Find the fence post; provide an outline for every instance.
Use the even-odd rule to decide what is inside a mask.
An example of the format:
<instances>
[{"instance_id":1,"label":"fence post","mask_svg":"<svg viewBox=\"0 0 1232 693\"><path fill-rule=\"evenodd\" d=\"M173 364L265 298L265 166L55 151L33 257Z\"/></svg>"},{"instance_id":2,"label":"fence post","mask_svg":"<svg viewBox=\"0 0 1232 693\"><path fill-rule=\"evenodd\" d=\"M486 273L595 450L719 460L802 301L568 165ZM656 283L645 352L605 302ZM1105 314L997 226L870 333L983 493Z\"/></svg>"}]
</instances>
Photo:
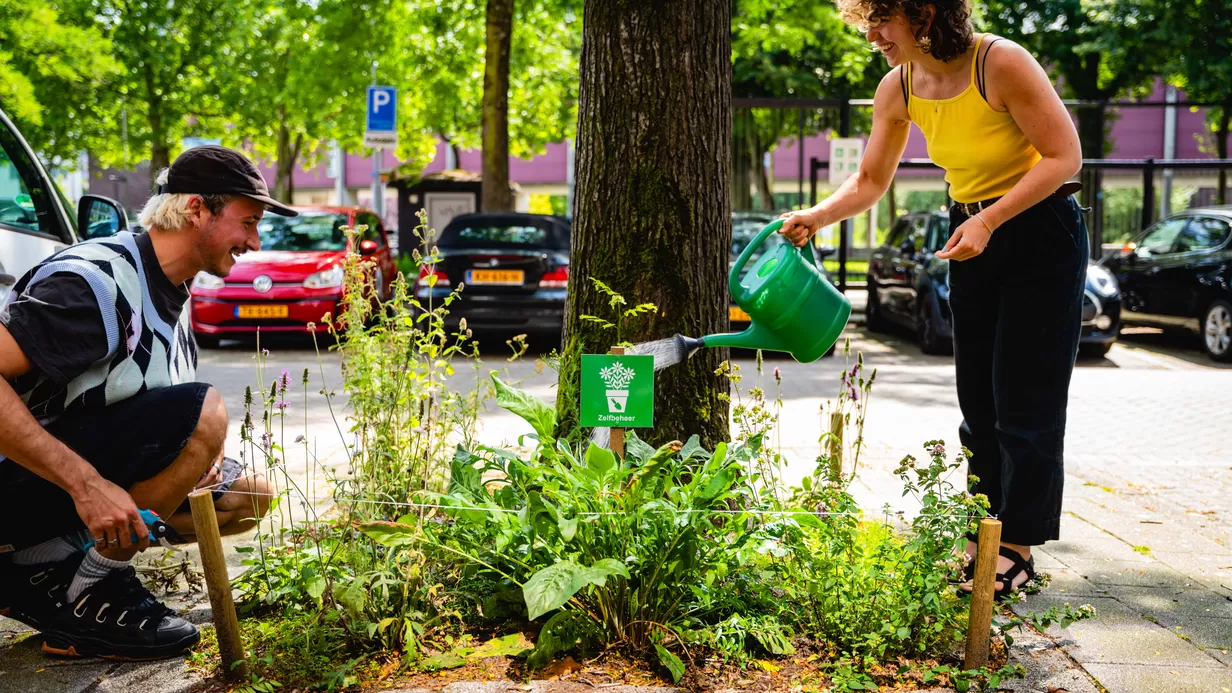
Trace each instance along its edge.
<instances>
[{"instance_id":1,"label":"fence post","mask_svg":"<svg viewBox=\"0 0 1232 693\"><path fill-rule=\"evenodd\" d=\"M995 579L1000 546L1001 524L999 520L986 518L980 521L973 588L970 604L969 620L964 663L964 668L968 670L981 668L987 664L989 653L991 622L995 592Z\"/></svg>"},{"instance_id":2,"label":"fence post","mask_svg":"<svg viewBox=\"0 0 1232 693\"><path fill-rule=\"evenodd\" d=\"M838 258L838 278L837 287L839 292L845 294L847 287L847 263L849 244L849 238L852 234L854 224L851 218L843 220L840 224L840 238ZM850 99L843 98L840 108L840 114L839 137L850 137L851 106Z\"/></svg>"},{"instance_id":3,"label":"fence post","mask_svg":"<svg viewBox=\"0 0 1232 693\"><path fill-rule=\"evenodd\" d=\"M1153 177L1155 169L1153 158L1147 158L1144 163L1143 172L1143 207L1142 228L1145 229L1153 223L1154 219L1154 182Z\"/></svg>"},{"instance_id":4,"label":"fence post","mask_svg":"<svg viewBox=\"0 0 1232 693\"><path fill-rule=\"evenodd\" d=\"M618 459L622 459L625 455L625 429L622 427L612 427L610 430L609 445L609 449ZM614 355L622 355L626 352L624 347L615 347L610 347L609 354Z\"/></svg>"},{"instance_id":5,"label":"fence post","mask_svg":"<svg viewBox=\"0 0 1232 693\"><path fill-rule=\"evenodd\" d=\"M249 674L245 653L239 630L237 617L231 591L212 494L208 489L194 491L189 495L189 499L196 537L199 548L216 631L224 677L238 681L248 681Z\"/></svg>"},{"instance_id":6,"label":"fence post","mask_svg":"<svg viewBox=\"0 0 1232 693\"><path fill-rule=\"evenodd\" d=\"M810 159L810 206L815 206L817 203L817 181L818 171L821 167L821 163L815 156Z\"/></svg>"}]
</instances>

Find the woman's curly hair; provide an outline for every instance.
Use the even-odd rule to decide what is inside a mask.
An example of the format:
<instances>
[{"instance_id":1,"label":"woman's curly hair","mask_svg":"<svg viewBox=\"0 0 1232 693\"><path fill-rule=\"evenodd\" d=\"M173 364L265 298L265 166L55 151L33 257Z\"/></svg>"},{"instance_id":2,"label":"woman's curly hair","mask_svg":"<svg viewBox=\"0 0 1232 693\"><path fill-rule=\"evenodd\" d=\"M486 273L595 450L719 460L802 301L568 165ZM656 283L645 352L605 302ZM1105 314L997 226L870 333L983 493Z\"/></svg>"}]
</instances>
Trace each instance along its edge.
<instances>
[{"instance_id":1,"label":"woman's curly hair","mask_svg":"<svg viewBox=\"0 0 1232 693\"><path fill-rule=\"evenodd\" d=\"M974 41L974 31L971 20L971 8L968 0L835 0L843 21L862 29L885 21L899 12L903 13L913 30L922 50L943 62L949 62L963 55ZM932 22L925 29L925 8L931 4L935 9Z\"/></svg>"}]
</instances>

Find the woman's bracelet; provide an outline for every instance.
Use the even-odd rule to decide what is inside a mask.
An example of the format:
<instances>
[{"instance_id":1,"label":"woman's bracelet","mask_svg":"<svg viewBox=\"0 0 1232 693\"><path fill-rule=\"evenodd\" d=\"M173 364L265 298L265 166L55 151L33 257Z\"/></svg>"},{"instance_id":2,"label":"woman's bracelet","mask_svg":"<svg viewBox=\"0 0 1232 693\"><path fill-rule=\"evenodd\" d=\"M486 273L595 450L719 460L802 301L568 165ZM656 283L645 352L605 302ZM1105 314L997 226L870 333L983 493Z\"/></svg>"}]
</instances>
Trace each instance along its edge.
<instances>
[{"instance_id":1,"label":"woman's bracelet","mask_svg":"<svg viewBox=\"0 0 1232 693\"><path fill-rule=\"evenodd\" d=\"M974 215L977 217L990 233L990 234L994 232L993 228L984 220L981 214L977 210Z\"/></svg>"}]
</instances>

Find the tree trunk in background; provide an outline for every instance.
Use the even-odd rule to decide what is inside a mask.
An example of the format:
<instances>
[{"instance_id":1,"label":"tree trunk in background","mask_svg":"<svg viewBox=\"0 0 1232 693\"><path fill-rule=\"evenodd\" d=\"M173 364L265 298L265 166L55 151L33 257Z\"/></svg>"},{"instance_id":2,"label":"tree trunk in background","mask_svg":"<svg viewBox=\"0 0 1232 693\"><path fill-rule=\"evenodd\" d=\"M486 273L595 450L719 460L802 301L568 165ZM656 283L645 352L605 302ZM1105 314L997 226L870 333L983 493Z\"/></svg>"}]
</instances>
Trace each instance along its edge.
<instances>
[{"instance_id":1,"label":"tree trunk in background","mask_svg":"<svg viewBox=\"0 0 1232 693\"><path fill-rule=\"evenodd\" d=\"M729 0L588 0L584 12L576 177L576 216L573 224L571 278L557 400L561 435L572 433L578 426L580 359L581 353L606 353L618 335L580 318L589 314L615 321L606 299L589 281L597 278L625 297L629 305L652 302L658 312L624 324L620 337L632 343L669 337L676 333L698 336L727 330L729 293L726 285L731 239L731 4ZM656 383L655 428L638 432L654 444L697 434L708 448L729 438L729 381L713 372L727 356L726 349L703 349L687 362L659 372Z\"/></svg>"},{"instance_id":2,"label":"tree trunk in background","mask_svg":"<svg viewBox=\"0 0 1232 693\"><path fill-rule=\"evenodd\" d=\"M739 114L735 115L732 122L733 128L731 151L732 191L732 208L736 210L751 210L753 206L751 191L753 166L751 160L751 151L748 139L748 134L751 127L751 117L748 111L742 110Z\"/></svg>"},{"instance_id":3,"label":"tree trunk in background","mask_svg":"<svg viewBox=\"0 0 1232 693\"><path fill-rule=\"evenodd\" d=\"M287 204L293 204L294 185L293 174L302 147L303 139L303 134L297 135L292 143L290 130L284 125L285 119L279 126L276 145L276 159L275 178L272 193L273 198Z\"/></svg>"},{"instance_id":4,"label":"tree trunk in background","mask_svg":"<svg viewBox=\"0 0 1232 693\"><path fill-rule=\"evenodd\" d=\"M758 198L758 208L762 210L775 210L775 203L770 180L771 173L764 164L768 148L771 143L764 142L759 132L755 130L751 135L751 140L753 156L753 180L756 187Z\"/></svg>"},{"instance_id":5,"label":"tree trunk in background","mask_svg":"<svg viewBox=\"0 0 1232 693\"><path fill-rule=\"evenodd\" d=\"M486 39L484 85L482 108L482 210L487 211L506 211L514 209L509 183L509 168L508 101L511 39L513 28L513 0L487 0L486 15Z\"/></svg>"},{"instance_id":6,"label":"tree trunk in background","mask_svg":"<svg viewBox=\"0 0 1232 693\"><path fill-rule=\"evenodd\" d=\"M1229 120L1232 115L1232 104L1225 104L1221 109L1217 121L1216 134L1217 158L1226 160L1228 156L1228 140ZM1216 193L1216 204L1221 205L1226 204L1227 174L1226 169L1221 168L1218 173L1218 183Z\"/></svg>"},{"instance_id":7,"label":"tree trunk in background","mask_svg":"<svg viewBox=\"0 0 1232 693\"><path fill-rule=\"evenodd\" d=\"M1099 257L1103 236L1102 206L1098 195L1102 177L1098 169L1083 167L1079 175L1079 180L1083 186L1080 197L1083 206L1092 209L1087 219L1092 257ZM1077 128L1079 136L1083 159L1103 159L1105 144L1105 109L1101 106L1077 108L1078 119Z\"/></svg>"}]
</instances>

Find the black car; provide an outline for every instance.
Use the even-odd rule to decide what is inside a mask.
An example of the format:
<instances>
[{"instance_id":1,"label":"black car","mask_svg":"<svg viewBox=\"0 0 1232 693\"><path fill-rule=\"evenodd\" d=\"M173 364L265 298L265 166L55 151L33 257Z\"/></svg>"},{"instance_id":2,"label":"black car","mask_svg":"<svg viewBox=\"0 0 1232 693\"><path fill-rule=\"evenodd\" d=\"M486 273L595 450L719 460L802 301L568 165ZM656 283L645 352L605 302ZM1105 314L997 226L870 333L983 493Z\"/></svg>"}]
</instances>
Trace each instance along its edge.
<instances>
[{"instance_id":1,"label":"black car","mask_svg":"<svg viewBox=\"0 0 1232 693\"><path fill-rule=\"evenodd\" d=\"M450 323L456 325L461 318L466 318L469 327L499 330L558 331L562 328L569 271L570 226L568 220L558 216L504 212L467 214L454 217L439 234L437 245L441 259L433 268L437 278L434 287L427 284L428 266L422 268L415 289L416 297L425 302L430 297L441 301L459 281L466 284L460 300L450 307Z\"/></svg>"},{"instance_id":2,"label":"black car","mask_svg":"<svg viewBox=\"0 0 1232 693\"><path fill-rule=\"evenodd\" d=\"M935 257L949 238L949 216L942 212L919 212L903 215L892 228L885 243L874 251L869 263L866 325L871 332L886 331L893 324L915 331L922 351L931 354L952 354L952 325L949 304L949 262ZM1100 264L1092 262L1088 265L1082 310L1081 354L1100 357L1110 350L1119 333L1121 314L1121 299L1116 278Z\"/></svg>"},{"instance_id":3,"label":"black car","mask_svg":"<svg viewBox=\"0 0 1232 693\"><path fill-rule=\"evenodd\" d=\"M1120 282L1124 306L1122 317L1126 324L1148 326L1199 334L1202 338L1202 346L1211 358L1220 361L1232 361L1232 248L1229 243L1232 232L1232 207L1193 208L1168 217L1151 226L1102 263Z\"/></svg>"}]
</instances>

